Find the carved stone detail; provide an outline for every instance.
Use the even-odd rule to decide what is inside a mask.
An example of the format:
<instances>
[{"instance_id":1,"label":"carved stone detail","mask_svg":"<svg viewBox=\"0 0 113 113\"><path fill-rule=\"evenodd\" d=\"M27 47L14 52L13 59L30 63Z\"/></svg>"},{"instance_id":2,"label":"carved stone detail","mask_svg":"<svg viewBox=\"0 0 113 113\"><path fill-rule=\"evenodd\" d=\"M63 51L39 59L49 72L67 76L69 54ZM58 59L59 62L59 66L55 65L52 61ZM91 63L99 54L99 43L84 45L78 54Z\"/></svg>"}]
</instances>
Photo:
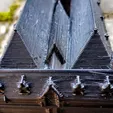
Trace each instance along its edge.
<instances>
[{"instance_id":1,"label":"carved stone detail","mask_svg":"<svg viewBox=\"0 0 113 113\"><path fill-rule=\"evenodd\" d=\"M72 89L73 91L73 95L84 95L84 85L81 83L80 76L77 76L74 82L72 83L71 84Z\"/></svg>"},{"instance_id":2,"label":"carved stone detail","mask_svg":"<svg viewBox=\"0 0 113 113\"><path fill-rule=\"evenodd\" d=\"M101 91L101 96L106 97L111 97L113 95L112 88L113 90L113 85L110 83L109 76L106 76L106 80L105 78L104 83L100 83L100 86L99 84Z\"/></svg>"},{"instance_id":3,"label":"carved stone detail","mask_svg":"<svg viewBox=\"0 0 113 113\"><path fill-rule=\"evenodd\" d=\"M27 82L26 79L25 75L23 75L22 74L21 79L17 86L19 90L19 93L22 94L30 94L31 92L31 87L30 83Z\"/></svg>"}]
</instances>

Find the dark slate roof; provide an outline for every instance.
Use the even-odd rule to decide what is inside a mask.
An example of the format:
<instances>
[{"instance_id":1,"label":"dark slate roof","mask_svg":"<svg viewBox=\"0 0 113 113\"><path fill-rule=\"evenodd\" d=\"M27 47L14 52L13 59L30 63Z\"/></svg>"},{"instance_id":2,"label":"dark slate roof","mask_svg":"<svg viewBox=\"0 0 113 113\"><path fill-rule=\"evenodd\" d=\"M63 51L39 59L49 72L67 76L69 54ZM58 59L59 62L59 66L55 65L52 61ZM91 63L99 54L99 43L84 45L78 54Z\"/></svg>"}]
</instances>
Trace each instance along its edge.
<instances>
[{"instance_id":1,"label":"dark slate roof","mask_svg":"<svg viewBox=\"0 0 113 113\"><path fill-rule=\"evenodd\" d=\"M1 62L1 68L36 68L36 66L33 60L24 44L22 40L21 41L21 37L16 30L15 32L14 30L14 34L10 44L9 45L3 58Z\"/></svg>"},{"instance_id":2,"label":"dark slate roof","mask_svg":"<svg viewBox=\"0 0 113 113\"><path fill-rule=\"evenodd\" d=\"M48 42L50 30L52 18L54 7L56 0L27 0L27 1L22 14L20 19L17 25L16 29L21 36L23 41L27 48L36 65L37 65L37 68L44 68L44 63L46 58L48 46Z\"/></svg>"},{"instance_id":3,"label":"dark slate roof","mask_svg":"<svg viewBox=\"0 0 113 113\"><path fill-rule=\"evenodd\" d=\"M69 18L64 9L60 1L58 1L58 5L57 3L53 17L51 29L49 42L48 53L47 59L48 57L51 53L51 51L54 47L55 44L56 47L56 49L57 47L60 53L61 53L63 58L66 62L67 64L67 57L68 49L69 33Z\"/></svg>"},{"instance_id":4,"label":"dark slate roof","mask_svg":"<svg viewBox=\"0 0 113 113\"><path fill-rule=\"evenodd\" d=\"M29 54L31 57L37 68L42 69L43 69L48 65L51 60L51 55L55 52L58 60L60 61L61 65L63 65L64 69L79 68L109 68L110 57L111 51L110 45L108 40L106 40L105 34L107 34L102 16L102 15L99 4L97 4L97 0L86 0L84 3L84 0L73 0L65 2L64 0L57 0L59 1L53 0L36 0L30 1L32 0L27 0L27 1L22 14L16 27L16 29ZM7 67L6 63L3 67ZM4 57L2 62L5 62ZM90 59L90 63L88 62ZM8 54L7 51L6 54ZM70 10L70 15L69 13ZM22 61L23 63L23 58Z\"/></svg>"},{"instance_id":5,"label":"dark slate roof","mask_svg":"<svg viewBox=\"0 0 113 113\"><path fill-rule=\"evenodd\" d=\"M71 30L70 53L70 67L73 68L107 68L108 64L109 66L111 50L109 42L106 40L105 35L106 33L104 21L100 18L102 15L102 11L101 13L100 7L97 3L98 0L86 0L84 3L84 0L78 0L80 1L74 0L72 0L71 15ZM99 36L95 35L95 32L97 29L98 35ZM94 46L98 47L97 48L97 49L93 47ZM97 58L98 56L102 58L99 58L101 59ZM94 56L94 54L97 56L97 57ZM88 57L89 55L90 57L90 58ZM90 60L91 62L88 61ZM85 54L87 53L87 55ZM106 55L106 59L105 57ZM104 60L103 58L104 56ZM86 55L86 58L85 56ZM98 65L100 66L97 66Z\"/></svg>"},{"instance_id":6,"label":"dark slate roof","mask_svg":"<svg viewBox=\"0 0 113 113\"><path fill-rule=\"evenodd\" d=\"M32 70L28 69L30 70L0 70L0 81L5 84L6 88L5 93L8 97L8 98L12 100L16 98L20 99L20 100L24 98L25 99L36 99L41 98L41 94L42 96L47 92L45 92L44 88L46 87L47 89L46 91L48 91L48 85L54 84L55 89L53 90L57 90L61 97L59 98L64 99L71 99L74 101L79 99L84 101L87 100L92 100L97 99L97 101L101 101L106 99L105 98L101 96L100 84L104 83L104 81L106 78L106 76L109 76L110 83L112 84L113 82L113 71L111 70L72 70ZM20 80L23 73L26 77L27 82L28 82L32 83L32 87L31 89L32 93L29 95L25 95L23 96L18 93L17 85L16 85ZM80 78L81 83L84 85L84 94L83 96L79 96L73 95L73 91L71 85L76 79L76 78L79 74ZM113 101L113 98L109 98L105 100ZM61 98L62 96L63 94L63 98Z\"/></svg>"},{"instance_id":7,"label":"dark slate roof","mask_svg":"<svg viewBox=\"0 0 113 113\"><path fill-rule=\"evenodd\" d=\"M84 2L84 0L72 0L71 4L72 8L71 6L71 12L70 16L71 20L71 32L70 47L70 54L73 54L71 55L70 56L70 67L72 67L77 60L84 49L85 45L87 44L90 39L92 35L94 30L94 26L93 15L92 8L90 4L90 2L91 1L87 0Z\"/></svg>"},{"instance_id":8,"label":"dark slate roof","mask_svg":"<svg viewBox=\"0 0 113 113\"><path fill-rule=\"evenodd\" d=\"M103 14L100 7L97 3L99 0L93 0L92 3L93 6L91 7L94 7L94 13L95 19L94 23L95 21L95 26L97 29L100 36L100 38L104 46L106 51L107 51L108 55L109 56L110 56L112 51L111 48L109 41L109 35L108 37L108 41L106 37L108 35L105 24Z\"/></svg>"}]
</instances>

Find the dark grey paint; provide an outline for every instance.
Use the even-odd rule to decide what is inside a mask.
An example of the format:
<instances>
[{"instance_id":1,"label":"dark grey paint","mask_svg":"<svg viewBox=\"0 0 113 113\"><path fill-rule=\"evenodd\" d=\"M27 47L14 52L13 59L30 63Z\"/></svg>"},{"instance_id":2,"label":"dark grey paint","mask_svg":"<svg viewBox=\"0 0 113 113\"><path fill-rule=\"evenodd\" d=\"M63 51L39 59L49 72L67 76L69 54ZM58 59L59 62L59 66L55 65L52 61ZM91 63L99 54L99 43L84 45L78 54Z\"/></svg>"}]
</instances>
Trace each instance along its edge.
<instances>
[{"instance_id":1,"label":"dark grey paint","mask_svg":"<svg viewBox=\"0 0 113 113\"><path fill-rule=\"evenodd\" d=\"M93 63L94 67L90 65L87 65L83 68L94 68L98 63L98 67L101 68L101 62L103 66L103 62L106 69L110 59L109 58L108 53L110 53L111 49L110 50L109 42L105 40L104 34L106 33L104 23L100 18L101 11L100 8L97 3L97 0L72 0L70 8L71 8L71 12L70 17L66 13L63 6L65 6L65 5L60 3L60 1L52 0L27 0L25 7L16 28L22 40L22 44L24 43L30 55L35 63L37 68L42 69L44 69L45 61L51 52L54 43L57 48L59 54L63 57L62 59L66 61L66 66L64 69L78 68L79 66L79 68L83 67L84 63L85 62L81 62L81 57L80 55L84 56L84 58L82 56L82 59L88 60L86 56L89 56ZM98 56L98 55L102 57L102 59L98 59L99 63L95 61L95 55ZM93 36L94 30L96 27L98 30L98 36L94 35ZM98 53L93 46L92 42L97 45ZM80 61L78 66L76 66L77 61ZM94 56L90 56L91 55L89 54L94 54ZM105 60L103 57L106 56ZM8 55L9 56L12 58L12 56ZM7 51L6 54L8 54ZM16 41L15 44L17 43ZM23 58L22 61L24 60Z\"/></svg>"},{"instance_id":2,"label":"dark grey paint","mask_svg":"<svg viewBox=\"0 0 113 113\"><path fill-rule=\"evenodd\" d=\"M19 33L21 36L23 41L28 49L28 50L34 61L37 66L37 68L44 68L44 62L46 58L48 45L48 41L50 30L51 22L53 13L54 5L56 0L27 0L26 4L20 19L16 28Z\"/></svg>"},{"instance_id":3,"label":"dark grey paint","mask_svg":"<svg viewBox=\"0 0 113 113\"><path fill-rule=\"evenodd\" d=\"M98 34L94 34L89 42L85 48L83 52L80 56L76 63L75 64L74 68L81 68L81 69L83 68L88 69L86 68L93 69L106 69L110 67L109 62L110 64L110 57L108 55L107 51L106 51L104 46L101 40L99 35Z\"/></svg>"},{"instance_id":4,"label":"dark grey paint","mask_svg":"<svg viewBox=\"0 0 113 113\"><path fill-rule=\"evenodd\" d=\"M107 52L109 57L110 57L112 52L111 47L109 41L106 40L105 35L106 33L107 35L106 25L105 27L104 18L103 16L103 21L100 17L104 15L103 14L101 9L99 5L97 4L98 0L91 0L92 4L93 10L94 13L93 13L95 20L95 24L98 30L99 36L100 34L100 38L102 42L103 43L105 48Z\"/></svg>"},{"instance_id":5,"label":"dark grey paint","mask_svg":"<svg viewBox=\"0 0 113 113\"><path fill-rule=\"evenodd\" d=\"M67 60L68 45L69 35L69 18L64 9L61 3L59 2L61 1L59 1L56 7L55 12L53 16L53 20L51 28L50 38L49 43L49 49L48 53L50 53L51 49L53 46L53 44L56 44L57 48L58 48L60 53L61 53L64 58L64 59L67 63L66 59Z\"/></svg>"},{"instance_id":6,"label":"dark grey paint","mask_svg":"<svg viewBox=\"0 0 113 113\"><path fill-rule=\"evenodd\" d=\"M94 29L94 24L93 15L92 8L90 2L90 0L72 0L71 7L71 30L70 43L69 41L70 45L70 65L69 67L71 68L77 60L79 56L82 52L87 43L91 37L92 34Z\"/></svg>"}]
</instances>

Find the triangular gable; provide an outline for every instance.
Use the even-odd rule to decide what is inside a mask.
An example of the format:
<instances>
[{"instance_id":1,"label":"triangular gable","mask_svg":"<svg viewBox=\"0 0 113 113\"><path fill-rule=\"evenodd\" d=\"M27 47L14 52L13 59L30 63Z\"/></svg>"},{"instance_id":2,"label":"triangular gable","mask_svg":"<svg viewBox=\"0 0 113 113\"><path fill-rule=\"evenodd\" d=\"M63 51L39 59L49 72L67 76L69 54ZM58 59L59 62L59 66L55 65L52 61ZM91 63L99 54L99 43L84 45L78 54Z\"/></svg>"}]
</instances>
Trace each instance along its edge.
<instances>
[{"instance_id":1,"label":"triangular gable","mask_svg":"<svg viewBox=\"0 0 113 113\"><path fill-rule=\"evenodd\" d=\"M55 86L55 84L53 80L52 81L52 77L49 77L45 83L43 89L42 87L42 92L40 94L38 98L40 99L41 98L45 95L51 90L56 93L59 97L63 97L63 95L59 92Z\"/></svg>"},{"instance_id":2,"label":"triangular gable","mask_svg":"<svg viewBox=\"0 0 113 113\"><path fill-rule=\"evenodd\" d=\"M56 1L57 0L27 0L22 14L16 28L19 33L22 37L22 39L34 61L37 66L37 68L43 69L45 67L45 63L44 63L46 58L48 47L48 42L50 33L51 23L53 15L55 5Z\"/></svg>"},{"instance_id":3,"label":"triangular gable","mask_svg":"<svg viewBox=\"0 0 113 113\"><path fill-rule=\"evenodd\" d=\"M73 68L82 68L80 69L85 68L94 69L92 68L97 69L105 69L109 68L110 58L108 55L108 54L103 44L101 39L100 38L99 34L94 34L85 48L75 64Z\"/></svg>"},{"instance_id":4,"label":"triangular gable","mask_svg":"<svg viewBox=\"0 0 113 113\"><path fill-rule=\"evenodd\" d=\"M62 65L63 64L64 64L67 59L68 48L69 32L69 18L64 9L60 1L61 0L59 0L56 6L55 11L53 17L51 29L50 34L49 42L48 53L46 62L47 61L51 58L51 57L54 52L56 53L56 55L60 61Z\"/></svg>"},{"instance_id":5,"label":"triangular gable","mask_svg":"<svg viewBox=\"0 0 113 113\"><path fill-rule=\"evenodd\" d=\"M84 0L72 0L71 21L72 26L71 29L70 47L70 62L69 60L70 66L68 67L73 68L108 68L109 62L109 58L111 50L108 40L106 40L106 38L105 34L107 34L106 30L105 29L105 25L103 20L102 13L100 7L97 2L99 1L97 0L86 0L84 3ZM88 58L86 57L91 56L91 54L95 54L95 56L99 56L102 57L95 60L94 61L94 56L90 57L89 61L87 62ZM96 51L93 46L96 42L96 44L98 50ZM87 55L83 57L82 56L86 53L84 52L89 51ZM87 50L87 48L90 48L90 50ZM99 43L100 45L101 46L97 46ZM106 59L105 61L101 59ZM85 61L84 61L86 58L87 60ZM97 32L97 34L94 33ZM100 62L97 61L99 60ZM85 65L87 66L82 66ZM105 56L107 57L104 57ZM93 62L90 62L91 61ZM93 65L95 66L92 66Z\"/></svg>"},{"instance_id":6,"label":"triangular gable","mask_svg":"<svg viewBox=\"0 0 113 113\"><path fill-rule=\"evenodd\" d=\"M46 64L50 64L49 63L53 54L55 53L57 57L61 64L64 64L65 62L65 60L62 54L56 45L57 44L53 44L53 46L50 50L50 52L49 52L45 62Z\"/></svg>"},{"instance_id":7,"label":"triangular gable","mask_svg":"<svg viewBox=\"0 0 113 113\"><path fill-rule=\"evenodd\" d=\"M70 60L69 63L69 68L72 68L74 64L77 60L84 49L84 48L90 39L93 33L94 27L93 14L91 5L89 0L71 0L71 12L70 16L71 22L70 29L71 27L70 32L71 30L70 34L70 38L69 45L70 51L69 56L68 54Z\"/></svg>"},{"instance_id":8,"label":"triangular gable","mask_svg":"<svg viewBox=\"0 0 113 113\"><path fill-rule=\"evenodd\" d=\"M100 36L100 38L109 56L111 56L112 50L110 45L109 38L106 28L104 19L100 5L98 4L99 0L91 0L91 2L93 9L94 13L93 14L94 18L94 22Z\"/></svg>"},{"instance_id":9,"label":"triangular gable","mask_svg":"<svg viewBox=\"0 0 113 113\"><path fill-rule=\"evenodd\" d=\"M24 44L20 37L20 35L16 32L18 31L14 31L14 34L12 39L5 53L3 58L2 59L1 64L1 68L36 68L36 66L33 60Z\"/></svg>"}]
</instances>

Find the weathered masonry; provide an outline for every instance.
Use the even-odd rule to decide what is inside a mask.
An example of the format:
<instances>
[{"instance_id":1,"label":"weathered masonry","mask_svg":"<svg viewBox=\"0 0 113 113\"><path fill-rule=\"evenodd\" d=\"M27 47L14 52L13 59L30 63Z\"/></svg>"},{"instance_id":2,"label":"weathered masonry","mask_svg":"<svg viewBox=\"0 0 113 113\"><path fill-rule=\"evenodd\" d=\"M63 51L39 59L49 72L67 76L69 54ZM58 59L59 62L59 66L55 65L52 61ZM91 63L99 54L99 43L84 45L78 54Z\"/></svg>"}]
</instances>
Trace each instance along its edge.
<instances>
[{"instance_id":1,"label":"weathered masonry","mask_svg":"<svg viewBox=\"0 0 113 113\"><path fill-rule=\"evenodd\" d=\"M109 37L106 30L104 22L104 18L101 11L100 6L100 0L27 0L21 16L17 24L13 34L12 39L9 44L4 55L1 60L0 68L0 113L25 113L23 112L32 113L77 113L98 113L102 112L107 113L113 113L113 59L112 52L109 41Z\"/></svg>"}]
</instances>

